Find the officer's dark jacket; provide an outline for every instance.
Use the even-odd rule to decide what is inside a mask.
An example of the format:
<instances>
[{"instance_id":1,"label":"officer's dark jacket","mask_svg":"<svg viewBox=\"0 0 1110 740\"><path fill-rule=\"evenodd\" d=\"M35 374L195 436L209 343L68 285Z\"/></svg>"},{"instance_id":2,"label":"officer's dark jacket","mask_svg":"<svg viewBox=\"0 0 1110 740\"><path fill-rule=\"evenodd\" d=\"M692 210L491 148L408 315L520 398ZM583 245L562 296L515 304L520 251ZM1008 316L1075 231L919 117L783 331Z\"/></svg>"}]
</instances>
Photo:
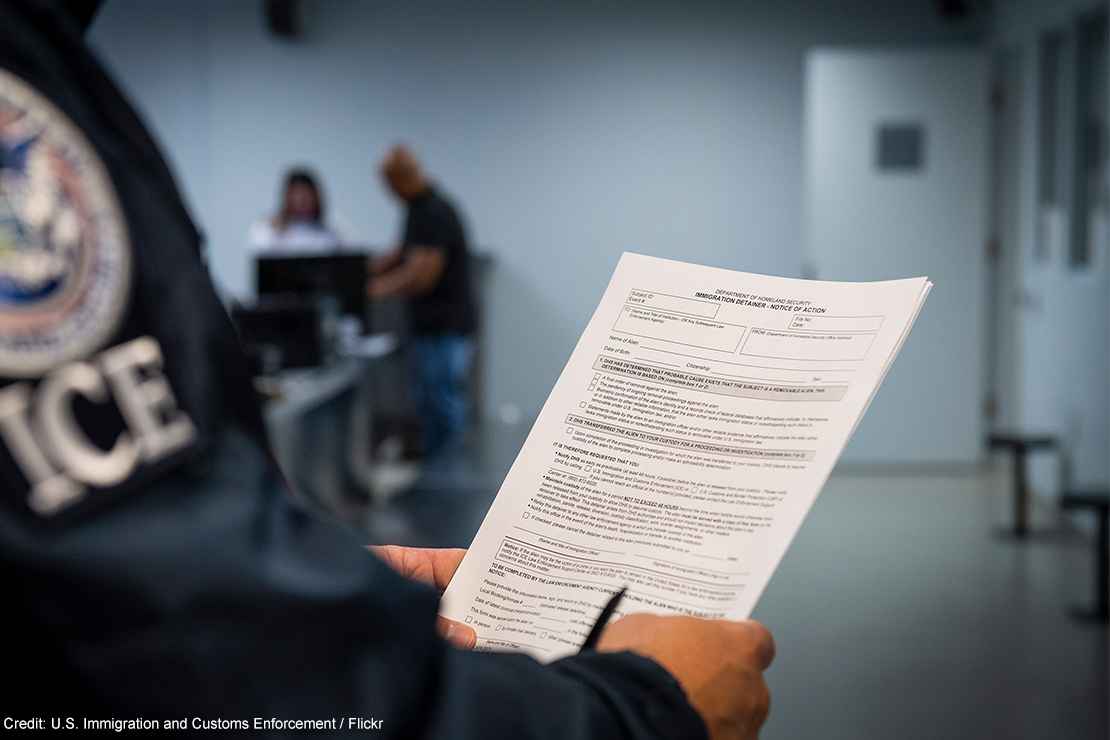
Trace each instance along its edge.
<instances>
[{"instance_id":1,"label":"officer's dark jacket","mask_svg":"<svg viewBox=\"0 0 1110 740\"><path fill-rule=\"evenodd\" d=\"M452 649L433 635L438 595L393 574L345 531L301 512L275 482L260 417L232 330L201 261L198 238L163 159L137 116L86 48L77 25L41 2L0 3L0 73L24 82L74 123L103 165L122 212L131 263L126 310L99 348L36 374L0 377L4 426L0 435L0 568L4 582L0 715L22 716L37 712L61 716L315 719L351 715L382 719L381 735L402 738L704 738L705 728L673 679L655 663L632 654L581 655L545 667L522 655L469 653ZM126 381L154 424L184 423L189 435L133 458L122 481L66 467L76 451L108 451L115 442L140 440L143 408L122 409L119 387ZM28 460L44 452L43 465L82 492L51 512L29 505L32 486ZM28 142L7 142L1 150L15 172ZM113 372L105 353L122 346L135 363ZM71 427L34 423L39 404ZM0 368L18 354L9 337L0 341ZM13 441L23 432L38 448L13 452ZM44 387L53 376L65 394L47 400ZM9 317L13 305L0 301L0 328Z\"/></svg>"}]
</instances>

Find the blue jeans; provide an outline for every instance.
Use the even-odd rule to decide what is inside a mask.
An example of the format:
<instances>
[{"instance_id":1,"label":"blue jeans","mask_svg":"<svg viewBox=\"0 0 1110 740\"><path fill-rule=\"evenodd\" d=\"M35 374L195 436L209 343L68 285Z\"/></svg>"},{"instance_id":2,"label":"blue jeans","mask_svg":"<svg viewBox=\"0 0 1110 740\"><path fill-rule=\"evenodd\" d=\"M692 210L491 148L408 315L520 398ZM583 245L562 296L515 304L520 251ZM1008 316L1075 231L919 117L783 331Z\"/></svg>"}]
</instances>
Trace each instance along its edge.
<instances>
[{"instance_id":1,"label":"blue jeans","mask_svg":"<svg viewBox=\"0 0 1110 740\"><path fill-rule=\"evenodd\" d=\"M474 342L471 337L455 334L413 337L412 350L417 401L422 417L425 456L433 456L460 435L467 423L469 408L469 377L474 351Z\"/></svg>"}]
</instances>

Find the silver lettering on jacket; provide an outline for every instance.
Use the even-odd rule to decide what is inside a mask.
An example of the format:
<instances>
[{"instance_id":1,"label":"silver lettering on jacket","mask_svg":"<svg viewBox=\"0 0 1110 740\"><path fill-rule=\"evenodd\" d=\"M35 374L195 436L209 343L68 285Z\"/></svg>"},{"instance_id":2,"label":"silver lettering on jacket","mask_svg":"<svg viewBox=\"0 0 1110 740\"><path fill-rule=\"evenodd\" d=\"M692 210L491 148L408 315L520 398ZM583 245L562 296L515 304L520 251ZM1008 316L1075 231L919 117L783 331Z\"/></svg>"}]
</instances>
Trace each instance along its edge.
<instances>
[{"instance_id":1,"label":"silver lettering on jacket","mask_svg":"<svg viewBox=\"0 0 1110 740\"><path fill-rule=\"evenodd\" d=\"M32 395L31 383L19 382L0 390L0 435L30 486L27 505L40 516L52 516L84 499L88 486L107 488L123 483L140 465L157 462L187 447L196 437L195 425L179 407L163 371L163 357L158 343L152 337L141 337L101 352L94 360L67 363L46 376ZM92 443L73 416L73 400L79 396L97 404L113 400L121 413L125 427L107 451Z\"/></svg>"}]
</instances>

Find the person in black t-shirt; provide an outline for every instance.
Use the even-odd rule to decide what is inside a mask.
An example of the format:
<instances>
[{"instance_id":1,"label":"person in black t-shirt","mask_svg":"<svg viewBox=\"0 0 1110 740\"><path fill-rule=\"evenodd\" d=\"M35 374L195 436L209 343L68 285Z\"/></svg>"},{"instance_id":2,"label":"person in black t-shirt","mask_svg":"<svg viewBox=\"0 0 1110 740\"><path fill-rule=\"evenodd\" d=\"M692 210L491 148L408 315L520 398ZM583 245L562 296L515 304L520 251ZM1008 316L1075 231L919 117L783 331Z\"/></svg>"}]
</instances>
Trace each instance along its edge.
<instances>
[{"instance_id":1,"label":"person in black t-shirt","mask_svg":"<svg viewBox=\"0 0 1110 740\"><path fill-rule=\"evenodd\" d=\"M465 426L469 410L467 383L474 350L473 336L477 320L471 288L470 267L466 233L457 210L425 176L418 161L408 149L399 145L390 150L380 168L389 190L406 205L407 211L400 247L373 260L369 292L372 298L403 297L408 301L412 329L414 369L417 393L423 418L425 455L434 455L454 439Z\"/></svg>"}]
</instances>

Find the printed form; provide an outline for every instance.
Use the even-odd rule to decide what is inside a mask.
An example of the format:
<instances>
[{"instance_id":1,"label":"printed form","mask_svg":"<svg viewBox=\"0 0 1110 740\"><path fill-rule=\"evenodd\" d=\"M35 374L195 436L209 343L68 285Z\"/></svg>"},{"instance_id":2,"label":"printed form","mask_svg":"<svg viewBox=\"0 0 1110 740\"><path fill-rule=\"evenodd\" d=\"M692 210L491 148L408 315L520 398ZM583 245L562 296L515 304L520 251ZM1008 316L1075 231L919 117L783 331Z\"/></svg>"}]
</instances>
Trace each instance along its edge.
<instances>
[{"instance_id":1,"label":"printed form","mask_svg":"<svg viewBox=\"0 0 1110 740\"><path fill-rule=\"evenodd\" d=\"M524 651L546 661L576 652L608 598L622 586L628 589L617 615L641 611L739 619L748 617L903 343L932 285L926 278L867 283L838 283L762 276L625 253L444 597L442 613L477 630L479 649Z\"/></svg>"}]
</instances>

